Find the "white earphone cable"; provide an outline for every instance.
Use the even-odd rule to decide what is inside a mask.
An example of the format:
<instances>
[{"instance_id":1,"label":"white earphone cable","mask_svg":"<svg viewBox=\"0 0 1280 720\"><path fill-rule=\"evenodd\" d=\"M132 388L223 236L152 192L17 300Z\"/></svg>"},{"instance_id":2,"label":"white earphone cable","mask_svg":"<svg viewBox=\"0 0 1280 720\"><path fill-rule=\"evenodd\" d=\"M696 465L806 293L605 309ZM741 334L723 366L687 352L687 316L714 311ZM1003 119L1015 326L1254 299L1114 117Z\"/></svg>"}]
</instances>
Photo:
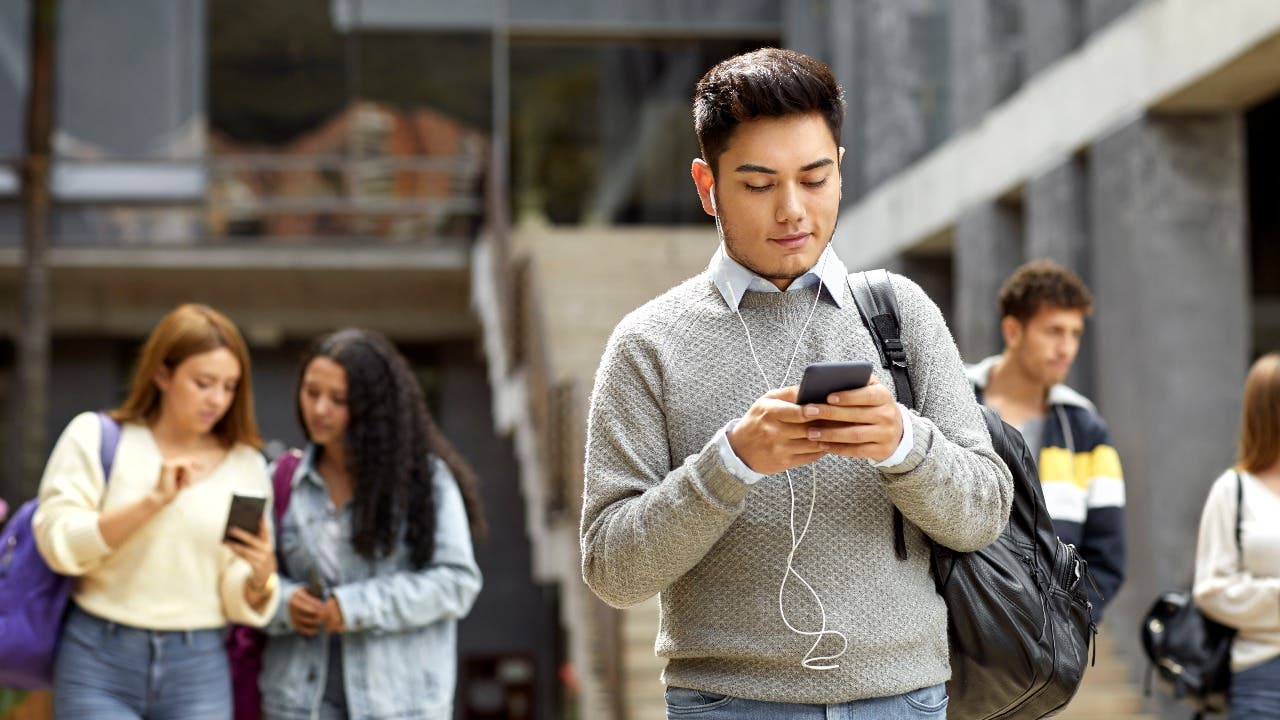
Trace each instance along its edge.
<instances>
[{"instance_id":1,"label":"white earphone cable","mask_svg":"<svg viewBox=\"0 0 1280 720\"><path fill-rule=\"evenodd\" d=\"M801 636L814 637L814 643L801 662L803 667L815 670L832 670L840 667L833 662L847 652L849 646L848 637L838 630L829 630L825 606L816 590L794 567L794 558L810 526L816 504L817 475L815 466L811 465L811 494L808 512L802 528L797 536L795 519L796 497L794 482L789 470L785 471L790 495L790 523L791 545L787 558L785 571L778 591L778 607L781 618L788 629ZM792 575L801 583L814 599L819 611L821 627L817 630L804 630L793 625L786 615L784 598L787 581ZM784 373L780 387L785 387L820 299L822 288L821 279L830 248L829 244L823 251L818 267L819 282L814 302L798 336L796 345ZM756 352L749 328L736 304L734 310L743 327L752 357L768 392L774 388L765 372ZM839 637L843 645L840 651L832 655L818 656L814 654L824 638L829 635ZM723 244L724 238L718 214L715 218L718 233ZM715 208L714 191L711 204ZM729 291L733 296L733 288L729 284Z\"/></svg>"}]
</instances>

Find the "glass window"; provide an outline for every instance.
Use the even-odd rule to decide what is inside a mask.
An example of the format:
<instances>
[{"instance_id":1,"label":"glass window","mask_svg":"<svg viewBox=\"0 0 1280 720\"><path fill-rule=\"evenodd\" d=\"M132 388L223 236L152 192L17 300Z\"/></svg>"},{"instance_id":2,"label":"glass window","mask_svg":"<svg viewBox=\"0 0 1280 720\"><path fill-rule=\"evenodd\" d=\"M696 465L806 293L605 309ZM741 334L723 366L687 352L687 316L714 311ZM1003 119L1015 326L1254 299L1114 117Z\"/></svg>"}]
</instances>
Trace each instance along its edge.
<instances>
[{"instance_id":1,"label":"glass window","mask_svg":"<svg viewBox=\"0 0 1280 720\"><path fill-rule=\"evenodd\" d=\"M212 174L209 202L210 231L217 237L291 240L361 237L400 241L427 241L472 235L483 211L481 183L491 114L491 44L488 33L443 33L383 26L372 28L344 21L335 12L352 13L347 4L320 0L217 0L210 11L210 142Z\"/></svg>"},{"instance_id":2,"label":"glass window","mask_svg":"<svg viewBox=\"0 0 1280 720\"><path fill-rule=\"evenodd\" d=\"M60 158L93 161L120 159L200 160L204 154L203 51L203 0L135 0L124 5L93 0L63 0L59 4L57 54L55 151Z\"/></svg>"},{"instance_id":3,"label":"glass window","mask_svg":"<svg viewBox=\"0 0 1280 720\"><path fill-rule=\"evenodd\" d=\"M29 22L29 2L6 2L0 4L0 162L9 162L21 156L24 142L24 116L26 103L29 48L27 40ZM0 187L0 195L8 194Z\"/></svg>"},{"instance_id":4,"label":"glass window","mask_svg":"<svg viewBox=\"0 0 1280 720\"><path fill-rule=\"evenodd\" d=\"M511 47L511 79L513 212L516 222L656 224L700 222L703 216L688 174L690 162L699 152L691 116L691 100L696 82L711 66L725 58L769 43L753 40L700 40L581 42L522 40Z\"/></svg>"}]
</instances>

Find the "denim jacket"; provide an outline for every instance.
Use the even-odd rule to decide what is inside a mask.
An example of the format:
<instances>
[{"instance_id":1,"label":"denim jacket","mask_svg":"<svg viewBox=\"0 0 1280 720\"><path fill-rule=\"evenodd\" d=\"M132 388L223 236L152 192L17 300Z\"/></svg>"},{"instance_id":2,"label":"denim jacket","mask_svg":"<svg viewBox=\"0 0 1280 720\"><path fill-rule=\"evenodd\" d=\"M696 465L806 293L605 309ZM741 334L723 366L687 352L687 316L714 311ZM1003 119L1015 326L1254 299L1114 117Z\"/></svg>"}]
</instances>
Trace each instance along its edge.
<instances>
[{"instance_id":1,"label":"denim jacket","mask_svg":"<svg viewBox=\"0 0 1280 720\"><path fill-rule=\"evenodd\" d=\"M331 590L342 610L346 629L341 642L348 716L352 720L406 719L433 720L451 718L456 674L456 622L469 611L483 583L473 555L467 518L460 491L446 464L436 459L433 476L436 510L435 553L431 563L417 571L411 566L405 545L390 556L372 564L357 553L351 544L351 507L342 508L340 521L344 539L338 552L342 577ZM309 638L295 631L286 606L294 591L304 586L315 563L312 549L329 504L325 481L313 470L314 446L307 449L292 480L292 495L278 533L280 558L280 605L273 621L264 629L269 634L260 681L265 717L301 720L318 716L326 682L330 642L323 631Z\"/></svg>"}]
</instances>

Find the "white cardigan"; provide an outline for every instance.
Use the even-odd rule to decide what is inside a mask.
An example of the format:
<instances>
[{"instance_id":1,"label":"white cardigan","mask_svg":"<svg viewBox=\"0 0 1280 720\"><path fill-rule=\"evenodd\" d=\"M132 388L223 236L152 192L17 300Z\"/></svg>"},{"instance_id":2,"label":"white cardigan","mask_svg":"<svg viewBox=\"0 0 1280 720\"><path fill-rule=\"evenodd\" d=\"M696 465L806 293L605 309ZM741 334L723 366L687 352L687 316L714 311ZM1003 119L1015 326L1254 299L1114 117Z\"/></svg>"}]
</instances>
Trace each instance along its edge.
<instances>
[{"instance_id":1,"label":"white cardigan","mask_svg":"<svg viewBox=\"0 0 1280 720\"><path fill-rule=\"evenodd\" d=\"M244 598L244 584L251 574L251 567L221 542L232 494L239 489L271 494L271 486L261 454L247 445L237 444L211 473L180 493L171 503L115 548L108 546L97 527L100 508L109 509L134 502L154 489L163 459L148 427L138 424L123 424L109 483L104 483L99 453L101 442L100 422L94 413L82 413L71 422L57 443L46 466L39 494L40 504L32 520L38 546L47 563L57 572L78 577L73 596L77 604L96 616L134 627L157 630L188 630L220 628L229 621L258 626L265 625L274 613L278 598L274 595L263 604L264 611L255 610Z\"/></svg>"},{"instance_id":2,"label":"white cardigan","mask_svg":"<svg viewBox=\"0 0 1280 720\"><path fill-rule=\"evenodd\" d=\"M1242 561L1234 539L1237 498L1235 471L1227 471L1214 482L1202 514L1197 547L1194 598L1201 610L1209 617L1239 630L1232 650L1232 669L1238 671L1257 665L1280 655L1280 497L1250 473L1243 472L1243 504L1241 522Z\"/></svg>"}]
</instances>

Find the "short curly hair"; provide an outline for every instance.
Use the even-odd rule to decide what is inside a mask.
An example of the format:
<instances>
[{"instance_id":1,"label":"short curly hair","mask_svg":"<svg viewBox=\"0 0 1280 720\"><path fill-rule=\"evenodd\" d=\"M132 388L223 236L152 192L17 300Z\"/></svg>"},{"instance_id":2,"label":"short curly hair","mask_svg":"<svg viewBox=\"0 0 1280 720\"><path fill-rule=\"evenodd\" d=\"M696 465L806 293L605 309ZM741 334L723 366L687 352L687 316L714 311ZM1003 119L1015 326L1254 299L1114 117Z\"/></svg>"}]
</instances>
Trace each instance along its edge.
<instances>
[{"instance_id":1,"label":"short curly hair","mask_svg":"<svg viewBox=\"0 0 1280 720\"><path fill-rule=\"evenodd\" d=\"M1022 265L1005 281L998 294L998 305L1001 318L1011 316L1024 324L1045 306L1082 311L1086 317L1092 313L1093 299L1091 292L1078 275L1055 261L1047 259L1038 259Z\"/></svg>"}]
</instances>

